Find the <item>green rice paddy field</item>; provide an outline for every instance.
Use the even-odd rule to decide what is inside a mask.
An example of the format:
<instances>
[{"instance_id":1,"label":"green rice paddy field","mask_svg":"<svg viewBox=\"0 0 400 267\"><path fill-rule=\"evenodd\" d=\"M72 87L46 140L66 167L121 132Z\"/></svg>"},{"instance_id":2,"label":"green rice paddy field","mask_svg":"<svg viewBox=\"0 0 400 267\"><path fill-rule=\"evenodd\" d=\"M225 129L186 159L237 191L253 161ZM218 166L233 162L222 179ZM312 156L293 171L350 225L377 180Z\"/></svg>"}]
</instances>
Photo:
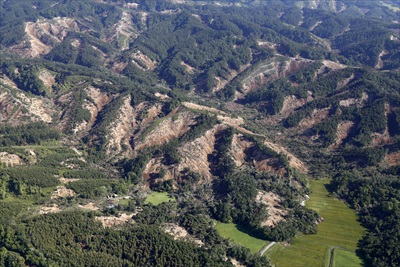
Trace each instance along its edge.
<instances>
[{"instance_id":1,"label":"green rice paddy field","mask_svg":"<svg viewBox=\"0 0 400 267\"><path fill-rule=\"evenodd\" d=\"M296 266L307 267L329 266L331 251L334 248L343 248L343 250L339 249L335 249L335 253L340 255L334 258L334 266L361 266L361 260L356 256L355 252L358 242L362 237L365 230L357 220L357 216L354 210L350 209L346 204L329 194L325 187L329 180L320 180L316 181L312 180L310 184L312 191L310 199L307 203L308 207L317 211L325 220L318 225L318 233L314 235L300 235L295 237L289 245L285 245L281 243L275 244L266 254L271 260L275 267L282 267L286 266L291 267Z\"/></svg>"}]
</instances>

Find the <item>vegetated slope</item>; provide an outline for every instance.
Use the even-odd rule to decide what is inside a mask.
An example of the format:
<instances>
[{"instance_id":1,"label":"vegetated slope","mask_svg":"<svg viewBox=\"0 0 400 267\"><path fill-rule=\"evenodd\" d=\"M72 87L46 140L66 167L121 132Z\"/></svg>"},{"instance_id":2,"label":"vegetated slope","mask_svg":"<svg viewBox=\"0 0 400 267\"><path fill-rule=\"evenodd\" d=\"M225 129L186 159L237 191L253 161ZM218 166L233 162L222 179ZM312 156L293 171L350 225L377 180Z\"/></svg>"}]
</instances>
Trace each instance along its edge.
<instances>
[{"instance_id":1,"label":"vegetated slope","mask_svg":"<svg viewBox=\"0 0 400 267\"><path fill-rule=\"evenodd\" d=\"M1 199L5 216L20 221L27 214L85 207L99 210L88 216L114 220L120 215L146 229L153 224L158 231L172 225L184 228L190 238L206 249L194 249L196 265L209 250L214 264L230 265L230 261L252 266L267 266L268 262L221 238L213 227L213 220L234 223L249 234L264 239L279 241L291 240L298 232L315 233L318 214L301 205L309 192L307 178L334 177L332 190L359 211L368 230L363 249L366 259L388 265L398 262L398 254L390 242L384 243L382 249L375 246L372 240L382 240L389 231L383 224L372 228L375 220L388 218L395 223L398 197L393 176L398 175L400 122L399 73L399 37L396 13L388 7L394 3L351 1L305 1L294 4L290 1L221 1L217 3L200 1L75 1L8 1L0 3L0 57L0 120L6 124L1 130L2 145ZM5 266L14 260L30 265L52 265L59 248L50 251L24 239L24 233L31 231L24 220L13 247L7 237L17 230L9 223L0 239L6 250L0 259ZM169 192L177 204L149 205L143 201L150 191ZM70 240L68 233L65 241L73 247L75 255L88 252L101 253L87 238ZM117 264L145 264L146 255L119 258L108 252L102 256ZM373 189L367 201L355 190L360 183L365 188L383 184L386 191L378 197ZM41 252L34 257L24 248L34 248ZM98 234L108 242L106 235L116 234L112 230ZM63 214L54 216L55 220L62 220ZM38 216L38 221L54 217ZM160 254L155 262L166 260ZM31 173L43 178L31 179ZM384 214L376 211L386 206ZM389 258L383 250L395 256ZM54 264L64 264L63 258ZM27 201L11 203L14 199Z\"/></svg>"}]
</instances>

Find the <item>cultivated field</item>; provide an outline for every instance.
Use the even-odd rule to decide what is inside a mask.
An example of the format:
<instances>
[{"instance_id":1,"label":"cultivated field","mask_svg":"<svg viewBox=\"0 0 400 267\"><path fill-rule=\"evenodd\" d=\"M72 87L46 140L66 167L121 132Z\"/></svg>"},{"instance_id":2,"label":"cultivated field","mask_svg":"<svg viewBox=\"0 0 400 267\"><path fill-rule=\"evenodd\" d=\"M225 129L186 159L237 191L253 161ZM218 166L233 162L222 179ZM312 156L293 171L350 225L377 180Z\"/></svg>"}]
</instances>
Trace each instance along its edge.
<instances>
[{"instance_id":1,"label":"cultivated field","mask_svg":"<svg viewBox=\"0 0 400 267\"><path fill-rule=\"evenodd\" d=\"M325 220L318 225L318 233L315 235L304 235L296 236L289 245L280 243L274 245L266 254L271 259L271 263L278 267L286 266L290 267L295 266L310 266L314 267L321 266L329 266L331 252L332 248L341 248L350 251L346 253L346 258L351 258L356 264L360 264L361 260L354 254L357 247L357 243L363 235L364 229L357 220L356 213L352 210L344 203L329 194L325 187L329 180L310 181L311 188L313 192L310 196L310 200L306 203L308 207L317 211ZM339 264L344 260L343 253L339 252L339 256L335 262ZM359 266L361 265L335 265L338 266ZM343 251L339 249L335 249L335 251Z\"/></svg>"},{"instance_id":2,"label":"cultivated field","mask_svg":"<svg viewBox=\"0 0 400 267\"><path fill-rule=\"evenodd\" d=\"M226 238L230 239L234 242L247 248L249 248L252 253L257 253L266 246L268 245L268 241L258 239L247 234L239 230L235 224L233 223L223 223L217 222L216 224L216 228L220 235Z\"/></svg>"}]
</instances>

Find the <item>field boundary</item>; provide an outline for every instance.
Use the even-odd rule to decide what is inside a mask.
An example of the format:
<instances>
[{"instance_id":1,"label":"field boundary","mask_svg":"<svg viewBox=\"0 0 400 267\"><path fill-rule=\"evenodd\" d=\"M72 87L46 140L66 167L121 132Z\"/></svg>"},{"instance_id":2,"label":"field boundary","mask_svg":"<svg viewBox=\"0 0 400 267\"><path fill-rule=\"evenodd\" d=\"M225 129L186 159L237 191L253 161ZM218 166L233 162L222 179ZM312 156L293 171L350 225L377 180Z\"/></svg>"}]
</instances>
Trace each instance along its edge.
<instances>
[{"instance_id":1,"label":"field boundary","mask_svg":"<svg viewBox=\"0 0 400 267\"><path fill-rule=\"evenodd\" d=\"M350 252L354 252L353 251L344 247L338 246L332 246L328 248L327 252L328 256L325 261L325 267L334 267L334 264L335 250L341 250Z\"/></svg>"}]
</instances>

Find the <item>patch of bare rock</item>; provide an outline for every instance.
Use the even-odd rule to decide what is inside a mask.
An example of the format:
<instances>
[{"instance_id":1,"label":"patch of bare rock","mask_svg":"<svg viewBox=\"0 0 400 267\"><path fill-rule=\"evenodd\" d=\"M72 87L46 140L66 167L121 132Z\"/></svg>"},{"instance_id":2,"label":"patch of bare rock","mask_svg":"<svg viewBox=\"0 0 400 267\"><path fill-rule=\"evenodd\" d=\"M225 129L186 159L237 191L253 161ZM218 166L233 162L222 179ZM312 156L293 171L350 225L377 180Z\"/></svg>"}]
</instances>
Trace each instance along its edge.
<instances>
[{"instance_id":1,"label":"patch of bare rock","mask_svg":"<svg viewBox=\"0 0 400 267\"><path fill-rule=\"evenodd\" d=\"M17 155L16 154L12 154L5 152L0 152L0 163L6 166L7 167L11 167L18 166L23 164L23 160Z\"/></svg>"},{"instance_id":2,"label":"patch of bare rock","mask_svg":"<svg viewBox=\"0 0 400 267\"><path fill-rule=\"evenodd\" d=\"M96 220L100 221L104 227L108 227L119 226L129 222L133 222L132 218L132 214L122 213L117 216L100 216L96 217Z\"/></svg>"}]
</instances>

